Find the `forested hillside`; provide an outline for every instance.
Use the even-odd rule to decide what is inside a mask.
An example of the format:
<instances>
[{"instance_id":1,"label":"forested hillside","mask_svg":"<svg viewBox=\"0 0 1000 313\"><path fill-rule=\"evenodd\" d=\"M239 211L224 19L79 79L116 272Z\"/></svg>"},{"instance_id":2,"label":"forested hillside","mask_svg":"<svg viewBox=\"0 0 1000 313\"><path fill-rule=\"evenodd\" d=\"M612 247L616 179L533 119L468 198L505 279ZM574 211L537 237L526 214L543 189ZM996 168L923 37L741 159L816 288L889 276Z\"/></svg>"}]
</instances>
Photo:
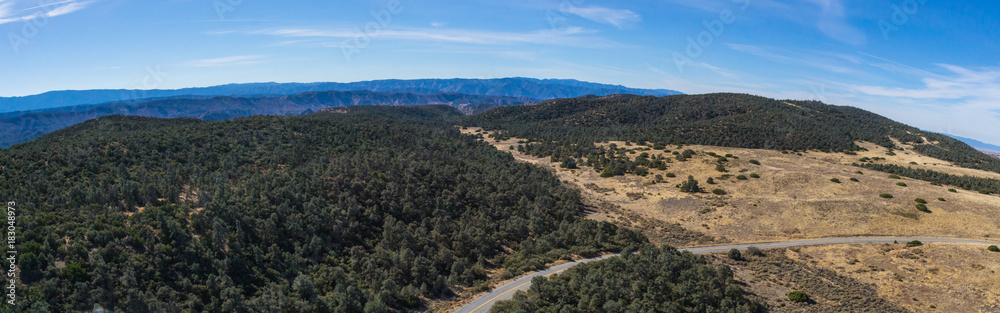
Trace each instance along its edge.
<instances>
[{"instance_id":1,"label":"forested hillside","mask_svg":"<svg viewBox=\"0 0 1000 313\"><path fill-rule=\"evenodd\" d=\"M642 236L606 223L578 219L581 203L578 192L561 186L555 177L544 169L521 163L470 136L461 135L447 120L461 114L451 107L361 108L296 117L251 117L222 122L113 116L90 121L0 152L0 194L19 204L17 247L20 267L19 310L37 312L77 312L102 307L118 312L381 312L414 310L426 305L428 300L446 298L459 286L470 286L486 278L487 271L502 266L509 276L573 254L588 256L646 242Z\"/></svg>"},{"instance_id":2,"label":"forested hillside","mask_svg":"<svg viewBox=\"0 0 1000 313\"><path fill-rule=\"evenodd\" d=\"M828 105L813 101L783 101L742 94L707 94L703 95L681 95L661 97L624 95L553 100L538 105L495 108L469 119L467 125L505 132L510 136L531 139L540 143L534 154L540 156L571 156L579 158L596 152L592 143L613 140L648 142L663 145L680 143L781 150L808 150L851 151L859 148L854 141L868 141L887 147L896 147L890 137L914 146L914 150L926 155L957 163L962 166L1000 172L1000 162L953 138L920 130L858 108Z\"/></svg>"}]
</instances>

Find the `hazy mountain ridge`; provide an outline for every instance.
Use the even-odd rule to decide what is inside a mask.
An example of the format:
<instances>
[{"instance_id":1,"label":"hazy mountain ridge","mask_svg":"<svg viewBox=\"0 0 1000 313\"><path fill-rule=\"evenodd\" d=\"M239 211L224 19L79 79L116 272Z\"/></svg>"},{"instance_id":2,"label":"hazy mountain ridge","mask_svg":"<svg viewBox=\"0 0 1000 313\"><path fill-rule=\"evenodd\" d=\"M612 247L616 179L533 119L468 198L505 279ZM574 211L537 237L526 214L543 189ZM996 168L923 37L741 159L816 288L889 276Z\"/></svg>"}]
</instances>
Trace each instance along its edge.
<instances>
[{"instance_id":1,"label":"hazy mountain ridge","mask_svg":"<svg viewBox=\"0 0 1000 313\"><path fill-rule=\"evenodd\" d=\"M995 145L987 143L977 140L958 136L949 134L944 134L950 137L954 138L967 144L979 150L995 156L1000 155L1000 146Z\"/></svg>"},{"instance_id":2,"label":"hazy mountain ridge","mask_svg":"<svg viewBox=\"0 0 1000 313\"><path fill-rule=\"evenodd\" d=\"M83 106L77 111L45 111L4 118L0 118L0 146L5 147L30 140L44 134L92 119L110 115L129 115L166 118L189 117L210 120L222 120L251 115L296 115L315 112L330 107L366 105L389 105L393 106L408 105L444 104L460 109L477 104L505 105L520 104L533 101L533 99L492 96L467 95L454 93L428 95L379 93L369 91L325 92L308 92L290 96L247 98L225 97L217 97L205 99L164 99L135 104L114 103L106 106Z\"/></svg>"},{"instance_id":3,"label":"hazy mountain ridge","mask_svg":"<svg viewBox=\"0 0 1000 313\"><path fill-rule=\"evenodd\" d=\"M168 90L98 90L54 91L41 94L21 97L0 97L0 111L5 112L34 110L150 98L212 96L291 95L305 92L328 91L354 91L365 90L390 93L411 93L424 95L455 92L469 94L517 97L538 99L569 98L587 95L603 95L627 93L632 94L662 96L681 93L676 91L663 89L640 89L621 86L568 80L521 78L500 78L496 79L428 79L406 80L380 80L346 83L319 82L315 83L262 83L230 84L217 86Z\"/></svg>"}]
</instances>

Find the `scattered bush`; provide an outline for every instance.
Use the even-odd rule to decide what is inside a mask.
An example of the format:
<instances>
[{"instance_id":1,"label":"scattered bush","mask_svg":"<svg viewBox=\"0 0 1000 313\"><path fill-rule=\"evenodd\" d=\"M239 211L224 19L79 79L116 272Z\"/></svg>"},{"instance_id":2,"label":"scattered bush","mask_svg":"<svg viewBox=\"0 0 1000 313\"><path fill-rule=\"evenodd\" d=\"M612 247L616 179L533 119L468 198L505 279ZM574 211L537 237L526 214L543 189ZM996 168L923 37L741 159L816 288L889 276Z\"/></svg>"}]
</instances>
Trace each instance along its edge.
<instances>
[{"instance_id":1,"label":"scattered bush","mask_svg":"<svg viewBox=\"0 0 1000 313\"><path fill-rule=\"evenodd\" d=\"M787 294L787 296L788 300L793 302L804 303L809 301L809 298L807 294L803 292L799 291L793 291Z\"/></svg>"},{"instance_id":2,"label":"scattered bush","mask_svg":"<svg viewBox=\"0 0 1000 313\"><path fill-rule=\"evenodd\" d=\"M983 190L979 190L980 195L981 194L988 195L992 194L992 191L984 189Z\"/></svg>"},{"instance_id":3,"label":"scattered bush","mask_svg":"<svg viewBox=\"0 0 1000 313\"><path fill-rule=\"evenodd\" d=\"M1000 248L997 247L999 246L993 245L992 245L987 248L987 250L993 252L1000 252Z\"/></svg>"},{"instance_id":4,"label":"scattered bush","mask_svg":"<svg viewBox=\"0 0 1000 313\"><path fill-rule=\"evenodd\" d=\"M892 174L888 176L888 178L893 179L901 179L901 177L897 175L893 174Z\"/></svg>"},{"instance_id":5,"label":"scattered bush","mask_svg":"<svg viewBox=\"0 0 1000 313\"><path fill-rule=\"evenodd\" d=\"M644 177L648 175L649 174L648 169L647 169L644 167L636 167L636 169L632 172L636 175Z\"/></svg>"},{"instance_id":6,"label":"scattered bush","mask_svg":"<svg viewBox=\"0 0 1000 313\"><path fill-rule=\"evenodd\" d=\"M861 171L856 171L855 173L860 175L864 175L865 174Z\"/></svg>"},{"instance_id":7,"label":"scattered bush","mask_svg":"<svg viewBox=\"0 0 1000 313\"><path fill-rule=\"evenodd\" d=\"M756 178L754 179L761 178L759 177L761 176L756 173L751 173L749 176L752 178Z\"/></svg>"},{"instance_id":8,"label":"scattered bush","mask_svg":"<svg viewBox=\"0 0 1000 313\"><path fill-rule=\"evenodd\" d=\"M906 243L906 247L912 247L921 246L924 244L918 240L914 240Z\"/></svg>"},{"instance_id":9,"label":"scattered bush","mask_svg":"<svg viewBox=\"0 0 1000 313\"><path fill-rule=\"evenodd\" d=\"M840 184L841 183L842 183L839 179L835 178L830 179L831 182Z\"/></svg>"},{"instance_id":10,"label":"scattered bush","mask_svg":"<svg viewBox=\"0 0 1000 313\"><path fill-rule=\"evenodd\" d=\"M716 183L713 178L709 177L706 181L707 184L716 184Z\"/></svg>"},{"instance_id":11,"label":"scattered bush","mask_svg":"<svg viewBox=\"0 0 1000 313\"><path fill-rule=\"evenodd\" d=\"M735 248L728 251L727 255L730 259L738 261L742 261L743 259L741 252L737 249L736 250Z\"/></svg>"},{"instance_id":12,"label":"scattered bush","mask_svg":"<svg viewBox=\"0 0 1000 313\"><path fill-rule=\"evenodd\" d=\"M880 193L879 197L887 199L892 199L893 197L893 195L885 193L881 194Z\"/></svg>"},{"instance_id":13,"label":"scattered bush","mask_svg":"<svg viewBox=\"0 0 1000 313\"><path fill-rule=\"evenodd\" d=\"M957 190L952 188L953 189L948 189L948 191L953 193L957 193Z\"/></svg>"},{"instance_id":14,"label":"scattered bush","mask_svg":"<svg viewBox=\"0 0 1000 313\"><path fill-rule=\"evenodd\" d=\"M929 203L925 200L921 198L918 198L914 200L916 201L914 202L922 204L926 204Z\"/></svg>"},{"instance_id":15,"label":"scattered bush","mask_svg":"<svg viewBox=\"0 0 1000 313\"><path fill-rule=\"evenodd\" d=\"M714 189L712 192L713 194L718 195L725 195L727 194L726 191L725 191L721 189Z\"/></svg>"},{"instance_id":16,"label":"scattered bush","mask_svg":"<svg viewBox=\"0 0 1000 313\"><path fill-rule=\"evenodd\" d=\"M897 182L896 185L899 186L903 187L907 187L907 184L902 182Z\"/></svg>"},{"instance_id":17,"label":"scattered bush","mask_svg":"<svg viewBox=\"0 0 1000 313\"><path fill-rule=\"evenodd\" d=\"M748 161L751 164L757 165L761 165L761 163L757 160L752 159Z\"/></svg>"},{"instance_id":18,"label":"scattered bush","mask_svg":"<svg viewBox=\"0 0 1000 313\"><path fill-rule=\"evenodd\" d=\"M658 182L662 182L664 179L662 175L658 174L656 175L655 176L655 181Z\"/></svg>"},{"instance_id":19,"label":"scattered bush","mask_svg":"<svg viewBox=\"0 0 1000 313\"><path fill-rule=\"evenodd\" d=\"M701 188L699 187L697 179L696 181L693 176L689 176L687 180L681 184L680 185L680 189L682 192L691 193L696 193L701 192Z\"/></svg>"},{"instance_id":20,"label":"scattered bush","mask_svg":"<svg viewBox=\"0 0 1000 313\"><path fill-rule=\"evenodd\" d=\"M938 198L938 200L942 202L946 202L946 199L944 198Z\"/></svg>"},{"instance_id":21,"label":"scattered bush","mask_svg":"<svg viewBox=\"0 0 1000 313\"><path fill-rule=\"evenodd\" d=\"M671 172L670 173L666 173L665 177L672 178L676 177L676 174Z\"/></svg>"},{"instance_id":22,"label":"scattered bush","mask_svg":"<svg viewBox=\"0 0 1000 313\"><path fill-rule=\"evenodd\" d=\"M739 180L748 180L747 176L743 175L738 175L736 178Z\"/></svg>"},{"instance_id":23,"label":"scattered bush","mask_svg":"<svg viewBox=\"0 0 1000 313\"><path fill-rule=\"evenodd\" d=\"M925 204L917 204L916 206L917 210L923 212L927 213L931 213L931 212Z\"/></svg>"},{"instance_id":24,"label":"scattered bush","mask_svg":"<svg viewBox=\"0 0 1000 313\"><path fill-rule=\"evenodd\" d=\"M860 181L856 178L852 178L854 177L850 178L850 181L854 182L858 182Z\"/></svg>"}]
</instances>

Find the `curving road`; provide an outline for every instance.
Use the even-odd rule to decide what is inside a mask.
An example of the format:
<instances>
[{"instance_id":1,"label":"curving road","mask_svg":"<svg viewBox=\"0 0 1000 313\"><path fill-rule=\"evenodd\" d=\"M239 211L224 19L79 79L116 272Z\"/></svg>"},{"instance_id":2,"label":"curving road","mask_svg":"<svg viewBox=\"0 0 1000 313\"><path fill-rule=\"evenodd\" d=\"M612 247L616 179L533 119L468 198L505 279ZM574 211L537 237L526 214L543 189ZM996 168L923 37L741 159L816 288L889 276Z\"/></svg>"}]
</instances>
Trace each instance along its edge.
<instances>
[{"instance_id":1,"label":"curving road","mask_svg":"<svg viewBox=\"0 0 1000 313\"><path fill-rule=\"evenodd\" d=\"M802 246L860 243L891 243L895 241L900 243L918 240L924 243L975 244L986 245L1000 245L1000 242L995 242L979 240L938 238L904 237L849 237L845 238L826 238L763 243L727 245L677 249L697 254L701 254L728 251L734 248L744 250L751 246L764 249L773 248L784 248ZM545 270L529 274L498 287L487 293L482 295L455 311L455 313L486 313L496 302L512 298L516 291L521 290L525 291L530 287L531 281L534 277L555 275L567 269L579 264L606 259L617 255L606 256L558 265Z\"/></svg>"}]
</instances>

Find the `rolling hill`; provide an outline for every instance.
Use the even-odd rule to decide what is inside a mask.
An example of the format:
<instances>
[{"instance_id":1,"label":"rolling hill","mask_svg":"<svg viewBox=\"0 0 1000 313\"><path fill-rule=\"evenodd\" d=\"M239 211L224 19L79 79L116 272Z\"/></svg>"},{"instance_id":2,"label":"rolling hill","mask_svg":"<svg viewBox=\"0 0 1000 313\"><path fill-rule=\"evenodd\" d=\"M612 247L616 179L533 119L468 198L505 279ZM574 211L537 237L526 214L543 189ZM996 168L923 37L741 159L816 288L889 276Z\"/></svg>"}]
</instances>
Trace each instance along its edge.
<instances>
[{"instance_id":1,"label":"rolling hill","mask_svg":"<svg viewBox=\"0 0 1000 313\"><path fill-rule=\"evenodd\" d=\"M550 100L533 106L518 106L497 108L475 116L467 121L466 125L501 131L510 136L540 141L533 148L533 154L541 156L568 156L581 157L595 152L593 143L617 140L627 140L665 145L679 143L778 150L797 150L854 151L860 149L856 141L866 141L890 148L898 148L902 145L912 145L915 151L971 168L1000 172L1000 161L976 150L963 142L944 135L924 131L854 107L828 105L814 101L778 100L749 95L724 94L680 95L660 97L621 95Z\"/></svg>"}]
</instances>

